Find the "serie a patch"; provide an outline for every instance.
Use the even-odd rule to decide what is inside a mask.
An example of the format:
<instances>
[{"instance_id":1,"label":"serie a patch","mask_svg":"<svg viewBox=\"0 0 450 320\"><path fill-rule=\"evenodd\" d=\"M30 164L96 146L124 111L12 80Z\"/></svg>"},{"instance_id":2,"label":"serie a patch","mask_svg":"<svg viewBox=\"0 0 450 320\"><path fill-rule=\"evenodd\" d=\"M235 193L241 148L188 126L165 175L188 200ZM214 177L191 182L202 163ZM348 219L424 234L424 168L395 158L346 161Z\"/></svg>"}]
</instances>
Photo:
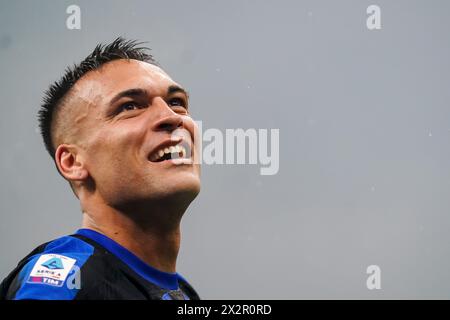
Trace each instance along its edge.
<instances>
[{"instance_id":1,"label":"serie a patch","mask_svg":"<svg viewBox=\"0 0 450 320\"><path fill-rule=\"evenodd\" d=\"M61 287L66 279L69 273L75 264L76 260L62 255L56 254L44 254L39 257L33 268L27 281L27 283L41 284L45 284L58 287Z\"/></svg>"}]
</instances>

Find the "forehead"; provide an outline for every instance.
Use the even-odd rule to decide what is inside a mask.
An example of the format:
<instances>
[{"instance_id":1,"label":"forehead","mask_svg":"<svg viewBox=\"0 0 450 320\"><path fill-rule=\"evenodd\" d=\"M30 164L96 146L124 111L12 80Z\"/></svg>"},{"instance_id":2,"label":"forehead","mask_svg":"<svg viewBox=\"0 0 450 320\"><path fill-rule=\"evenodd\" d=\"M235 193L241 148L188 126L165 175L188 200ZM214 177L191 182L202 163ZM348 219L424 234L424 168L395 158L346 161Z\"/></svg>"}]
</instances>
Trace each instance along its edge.
<instances>
[{"instance_id":1,"label":"forehead","mask_svg":"<svg viewBox=\"0 0 450 320\"><path fill-rule=\"evenodd\" d=\"M119 92L134 88L143 88L155 94L164 94L169 86L178 84L171 79L170 76L157 66L144 62L132 59L130 60L121 59L109 62L103 65L98 69L87 73L76 83L73 89L77 97L89 102L94 103L105 102Z\"/></svg>"}]
</instances>

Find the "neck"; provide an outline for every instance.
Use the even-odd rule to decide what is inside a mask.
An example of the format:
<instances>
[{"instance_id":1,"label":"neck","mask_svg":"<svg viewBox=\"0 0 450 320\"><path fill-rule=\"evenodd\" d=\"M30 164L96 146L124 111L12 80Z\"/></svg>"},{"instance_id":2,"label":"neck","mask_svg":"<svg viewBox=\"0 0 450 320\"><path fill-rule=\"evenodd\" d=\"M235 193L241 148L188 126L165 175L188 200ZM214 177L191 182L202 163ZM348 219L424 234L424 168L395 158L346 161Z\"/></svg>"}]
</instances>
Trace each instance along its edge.
<instances>
[{"instance_id":1,"label":"neck","mask_svg":"<svg viewBox=\"0 0 450 320\"><path fill-rule=\"evenodd\" d=\"M103 234L123 246L149 265L161 271L168 272L176 272L176 261L179 251L181 234L180 231L180 221L185 209L167 207L166 205L156 205L146 206L145 212L139 212L132 207L118 210L101 202L96 201L95 205L83 204L83 218L82 227L94 230Z\"/></svg>"}]
</instances>

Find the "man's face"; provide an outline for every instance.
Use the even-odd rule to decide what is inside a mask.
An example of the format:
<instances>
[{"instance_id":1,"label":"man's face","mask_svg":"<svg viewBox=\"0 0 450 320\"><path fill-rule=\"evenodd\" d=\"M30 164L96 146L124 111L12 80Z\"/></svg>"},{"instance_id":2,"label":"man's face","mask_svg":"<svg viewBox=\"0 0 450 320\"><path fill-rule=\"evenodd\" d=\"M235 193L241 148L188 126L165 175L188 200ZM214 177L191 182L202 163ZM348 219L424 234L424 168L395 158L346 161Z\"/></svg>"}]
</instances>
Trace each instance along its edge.
<instances>
[{"instance_id":1,"label":"man's face","mask_svg":"<svg viewBox=\"0 0 450 320\"><path fill-rule=\"evenodd\" d=\"M83 157L86 168L95 184L95 189L106 203L114 207L127 206L128 204L149 203L165 199L172 200L192 201L200 190L200 170L194 145L194 133L197 126L189 115L188 97L182 88L157 66L135 60L116 60L103 65L100 69L90 72L77 82L73 91L76 100L75 108L80 108L75 119L75 124L83 136Z\"/></svg>"}]
</instances>

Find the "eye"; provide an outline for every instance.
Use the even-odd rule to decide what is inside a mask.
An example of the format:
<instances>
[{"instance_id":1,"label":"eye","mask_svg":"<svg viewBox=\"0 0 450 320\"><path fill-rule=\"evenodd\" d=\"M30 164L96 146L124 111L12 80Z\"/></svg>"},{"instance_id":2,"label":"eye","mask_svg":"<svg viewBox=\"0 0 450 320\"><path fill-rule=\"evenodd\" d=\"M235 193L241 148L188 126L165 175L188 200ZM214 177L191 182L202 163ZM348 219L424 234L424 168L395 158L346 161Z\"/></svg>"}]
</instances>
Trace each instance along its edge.
<instances>
[{"instance_id":1,"label":"eye","mask_svg":"<svg viewBox=\"0 0 450 320\"><path fill-rule=\"evenodd\" d=\"M125 111L130 111L139 109L139 107L136 103L131 101L132 102L127 102L121 105L120 106L118 111L120 112L118 113Z\"/></svg>"},{"instance_id":2,"label":"eye","mask_svg":"<svg viewBox=\"0 0 450 320\"><path fill-rule=\"evenodd\" d=\"M187 106L185 100L181 98L171 98L169 102L171 106L175 106L175 107L179 106L184 108L187 109Z\"/></svg>"}]
</instances>

